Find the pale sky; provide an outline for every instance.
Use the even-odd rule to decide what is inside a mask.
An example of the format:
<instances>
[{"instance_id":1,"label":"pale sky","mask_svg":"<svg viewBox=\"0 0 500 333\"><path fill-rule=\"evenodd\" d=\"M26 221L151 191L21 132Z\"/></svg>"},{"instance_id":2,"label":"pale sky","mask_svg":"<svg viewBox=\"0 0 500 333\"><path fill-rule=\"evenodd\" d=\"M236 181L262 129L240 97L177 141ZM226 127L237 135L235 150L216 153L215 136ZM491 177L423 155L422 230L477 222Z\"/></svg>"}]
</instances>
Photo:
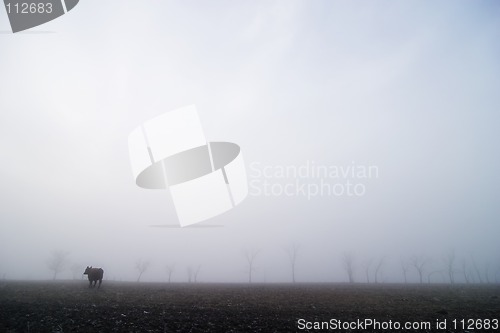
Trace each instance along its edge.
<instances>
[{"instance_id":1,"label":"pale sky","mask_svg":"<svg viewBox=\"0 0 500 333\"><path fill-rule=\"evenodd\" d=\"M361 264L369 258L385 257L384 280L401 281L400 260L415 255L431 257L433 269L441 269L444 257L454 249L460 259L491 267L492 278L500 268L499 152L496 144L500 141L500 3L491 1L120 1L82 0L71 12L47 24L13 35L4 9L0 9L0 277L16 279L44 279L52 277L45 263L55 249L68 251L71 264L103 266L107 279L135 280L134 262L141 258L152 263L142 280L166 281L165 264L176 264L173 281L186 281L186 267L201 265L200 281L246 281L245 249L260 249L256 262L255 281L290 281L286 249L292 242L301 243L296 274L300 281L346 281L340 258L343 252L353 252L358 264L358 280L362 280ZM154 228L150 225L172 225L179 223L168 191L145 190L136 186L131 172L127 144L128 134L144 121L171 110L195 103L208 140L240 144L250 181L256 180L254 166L299 167L309 162L325 166L376 165L379 177L360 180L367 190L363 196L274 196L252 195L231 211L205 222L218 228ZM269 182L282 185L295 179L270 178ZM71 278L69 269L60 278Z\"/></svg>"}]
</instances>

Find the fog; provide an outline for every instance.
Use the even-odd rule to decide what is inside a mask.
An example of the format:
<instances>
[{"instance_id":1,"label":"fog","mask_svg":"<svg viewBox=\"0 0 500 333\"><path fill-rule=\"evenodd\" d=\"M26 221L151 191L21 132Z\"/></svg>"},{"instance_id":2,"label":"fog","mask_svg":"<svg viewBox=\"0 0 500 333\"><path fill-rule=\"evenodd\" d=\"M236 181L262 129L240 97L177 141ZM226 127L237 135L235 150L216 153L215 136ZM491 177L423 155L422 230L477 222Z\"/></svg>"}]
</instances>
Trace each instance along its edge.
<instances>
[{"instance_id":1,"label":"fog","mask_svg":"<svg viewBox=\"0 0 500 333\"><path fill-rule=\"evenodd\" d=\"M188 282L188 270L198 270L198 282L248 282L249 268L246 254L255 254L251 282L292 282L290 250L296 243L295 278L297 282L348 282L344 258L353 257L354 281L366 282L366 266L373 283L377 262L384 260L377 276L379 282L403 282L402 263L425 260L424 281L447 282L447 258L454 252L453 270L457 282L500 281L499 174L500 110L500 4L488 1L376 1L109 1L85 0L63 17L25 32L12 35L5 10L0 10L0 269L3 279L53 279L48 263L57 251L65 252L66 265L56 279L80 279L86 266L103 267L105 280L136 281L138 260L150 262L140 281L168 281L167 266L175 266L171 281ZM249 196L236 208L193 227L177 228L178 221L169 191L139 189L132 175L127 144L129 133L143 122L165 112L195 103L208 140L235 142L241 147L249 183ZM409 267L407 282L419 282L418 269Z\"/></svg>"}]
</instances>

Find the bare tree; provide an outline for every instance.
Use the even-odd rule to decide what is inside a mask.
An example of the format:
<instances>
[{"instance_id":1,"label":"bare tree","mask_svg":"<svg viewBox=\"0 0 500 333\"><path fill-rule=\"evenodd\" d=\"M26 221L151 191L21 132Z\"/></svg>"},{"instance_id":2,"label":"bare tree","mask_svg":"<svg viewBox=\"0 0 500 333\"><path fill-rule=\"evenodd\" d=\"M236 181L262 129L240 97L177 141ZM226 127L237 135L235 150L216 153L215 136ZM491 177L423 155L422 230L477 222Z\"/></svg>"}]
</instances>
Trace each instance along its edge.
<instances>
[{"instance_id":1,"label":"bare tree","mask_svg":"<svg viewBox=\"0 0 500 333\"><path fill-rule=\"evenodd\" d=\"M292 282L294 283L296 282L295 278L295 274L296 262L298 253L300 246L297 242L293 242L286 250L288 257L290 261L292 277Z\"/></svg>"},{"instance_id":2,"label":"bare tree","mask_svg":"<svg viewBox=\"0 0 500 333\"><path fill-rule=\"evenodd\" d=\"M168 276L168 283L171 283L171 277L175 269L175 265L171 264L173 265L167 265L166 268Z\"/></svg>"},{"instance_id":3,"label":"bare tree","mask_svg":"<svg viewBox=\"0 0 500 333\"><path fill-rule=\"evenodd\" d=\"M146 272L150 265L151 264L147 261L143 261L142 259L139 259L136 263L135 267L136 269L139 273L139 275L137 279L137 282L139 282L141 277L144 272Z\"/></svg>"},{"instance_id":4,"label":"bare tree","mask_svg":"<svg viewBox=\"0 0 500 333\"><path fill-rule=\"evenodd\" d=\"M378 281L379 274L381 271L382 267L384 263L385 257L381 257L378 261L375 267L375 270L374 275L375 283L378 283L379 279Z\"/></svg>"},{"instance_id":5,"label":"bare tree","mask_svg":"<svg viewBox=\"0 0 500 333\"><path fill-rule=\"evenodd\" d=\"M400 263L401 265L402 270L404 278L404 282L406 285L407 281L407 274L410 268L410 264L409 262L402 259Z\"/></svg>"},{"instance_id":6,"label":"bare tree","mask_svg":"<svg viewBox=\"0 0 500 333\"><path fill-rule=\"evenodd\" d=\"M454 284L455 283L454 274L455 270L454 265L456 257L455 255L455 251L453 249L447 256L445 260L446 264L446 268L450 284Z\"/></svg>"},{"instance_id":7,"label":"bare tree","mask_svg":"<svg viewBox=\"0 0 500 333\"><path fill-rule=\"evenodd\" d=\"M254 263L256 257L260 251L255 249L253 250L245 250L243 254L247 262L248 266L248 282L251 283L252 283L252 274L255 270Z\"/></svg>"},{"instance_id":8,"label":"bare tree","mask_svg":"<svg viewBox=\"0 0 500 333\"><path fill-rule=\"evenodd\" d=\"M410 264L417 270L419 277L420 284L421 283L423 283L423 279L424 269L426 264L428 260L425 257L421 256L413 256L410 260Z\"/></svg>"},{"instance_id":9,"label":"bare tree","mask_svg":"<svg viewBox=\"0 0 500 333\"><path fill-rule=\"evenodd\" d=\"M462 259L462 272L464 275L464 279L467 284L468 284L472 281L470 281L470 276L468 272L468 270L467 263L465 259Z\"/></svg>"},{"instance_id":10,"label":"bare tree","mask_svg":"<svg viewBox=\"0 0 500 333\"><path fill-rule=\"evenodd\" d=\"M343 267L346 271L347 275L348 275L349 283L354 283L354 256L349 252L344 252L342 258L342 263Z\"/></svg>"},{"instance_id":11,"label":"bare tree","mask_svg":"<svg viewBox=\"0 0 500 333\"><path fill-rule=\"evenodd\" d=\"M363 266L364 272L365 270L366 283L370 283L370 279L369 275L371 266L373 262L373 258L370 258L364 262L362 266Z\"/></svg>"},{"instance_id":12,"label":"bare tree","mask_svg":"<svg viewBox=\"0 0 500 333\"><path fill-rule=\"evenodd\" d=\"M193 272L193 278L195 284L197 281L197 279L201 269L201 265L198 265L196 269Z\"/></svg>"},{"instance_id":13,"label":"bare tree","mask_svg":"<svg viewBox=\"0 0 500 333\"><path fill-rule=\"evenodd\" d=\"M479 268L473 256L471 255L470 254L472 264L474 271L478 277L479 283L483 283L483 279L480 272Z\"/></svg>"},{"instance_id":14,"label":"bare tree","mask_svg":"<svg viewBox=\"0 0 500 333\"><path fill-rule=\"evenodd\" d=\"M188 276L188 283L191 283L193 279L193 270L191 266L189 266L186 268L186 272Z\"/></svg>"},{"instance_id":15,"label":"bare tree","mask_svg":"<svg viewBox=\"0 0 500 333\"><path fill-rule=\"evenodd\" d=\"M52 252L51 256L47 262L48 269L54 272L53 279L54 281L56 278L58 273L62 272L67 266L68 264L68 258L69 253L64 251L58 250Z\"/></svg>"}]
</instances>

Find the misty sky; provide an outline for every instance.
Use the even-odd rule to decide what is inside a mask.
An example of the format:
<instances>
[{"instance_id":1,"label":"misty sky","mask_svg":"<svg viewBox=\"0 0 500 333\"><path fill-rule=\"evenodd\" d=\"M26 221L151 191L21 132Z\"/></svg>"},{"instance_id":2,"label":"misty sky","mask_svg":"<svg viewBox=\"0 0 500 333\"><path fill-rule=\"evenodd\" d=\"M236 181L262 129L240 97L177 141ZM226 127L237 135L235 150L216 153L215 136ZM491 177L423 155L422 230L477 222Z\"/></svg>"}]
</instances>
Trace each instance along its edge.
<instances>
[{"instance_id":1,"label":"misty sky","mask_svg":"<svg viewBox=\"0 0 500 333\"><path fill-rule=\"evenodd\" d=\"M186 267L201 265L199 281L246 281L247 271L243 250L260 250L255 262L255 281L290 281L289 265L285 249L293 242L300 243L296 277L298 281L346 281L340 254L351 251L358 262L357 279L362 280L361 264L368 259L385 257L384 281L401 281L400 260L414 255L431 257L432 270L441 268L445 256L454 249L458 257L495 271L500 268L499 150L500 134L500 3L491 1L110 1L82 0L71 12L47 24L13 35L4 9L0 9L0 276L12 279L51 279L46 263L53 250L69 251L69 263L104 267L106 279L133 280L138 276L133 266L138 259L151 261L151 268L142 276L144 281L166 281L166 264L176 264L173 281L187 281ZM366 191L362 196L251 195L233 210L202 223L219 227L194 228L150 227L179 224L169 191L144 190L135 185L129 162L127 142L129 133L143 122L165 112L195 103L208 140L240 144L250 181L262 182L257 170L299 167L308 163L325 166L377 166L377 177L351 180L362 183ZM277 186L298 181L294 177L266 177ZM71 278L70 269L60 274L60 278ZM313 177L299 182L318 183Z\"/></svg>"}]
</instances>

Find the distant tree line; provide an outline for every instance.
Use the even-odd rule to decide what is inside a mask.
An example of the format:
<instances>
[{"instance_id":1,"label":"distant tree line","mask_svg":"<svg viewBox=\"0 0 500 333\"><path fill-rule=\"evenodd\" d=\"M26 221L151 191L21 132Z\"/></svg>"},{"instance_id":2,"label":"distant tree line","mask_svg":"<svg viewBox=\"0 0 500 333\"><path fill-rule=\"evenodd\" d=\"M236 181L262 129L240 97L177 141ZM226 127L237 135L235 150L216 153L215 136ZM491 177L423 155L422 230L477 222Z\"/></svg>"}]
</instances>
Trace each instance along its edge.
<instances>
[{"instance_id":1,"label":"distant tree line","mask_svg":"<svg viewBox=\"0 0 500 333\"><path fill-rule=\"evenodd\" d=\"M423 255L416 255L405 258L401 258L399 263L401 271L402 282L409 283L410 275L420 283L431 283L436 282L454 284L459 281L463 283L500 283L500 266L497 266L496 270L491 269L490 263L484 263L481 267L472 255L458 259L454 250L453 250L439 260L433 260L431 257ZM371 257L360 264L364 274L364 283L379 283L383 274L384 268L386 262L385 257L375 258ZM351 252L344 252L341 257L342 267L346 274L348 283L355 283L355 273L358 267L355 257Z\"/></svg>"},{"instance_id":2,"label":"distant tree line","mask_svg":"<svg viewBox=\"0 0 500 333\"><path fill-rule=\"evenodd\" d=\"M402 283L447 283L451 284L460 283L500 283L500 262L496 266L489 263L478 263L473 256L458 257L453 249L439 259L434 259L425 255L416 255L400 258L398 264ZM340 257L340 268L345 274L346 282L353 284L358 283L374 284L387 282L385 272L390 263L386 256L372 256L360 259L352 252L343 252ZM60 273L69 268L72 273L73 279L81 278L84 266L74 263L70 265L69 252L58 250L52 252L46 263L47 267L52 273L52 279L56 280ZM295 283L300 280L300 253L301 247L298 242L293 242L284 248L283 259L289 266L290 282ZM245 271L247 283L254 283L254 275L258 268L258 262L262 252L258 249L243 249L242 255L246 267ZM187 265L185 269L185 281L189 283L198 283L202 265ZM138 274L136 281L140 282L143 276L151 266L150 261L140 259L135 262L134 267ZM171 283L178 267L173 263L165 265L166 282ZM391 282L395 282L393 273Z\"/></svg>"}]
</instances>

